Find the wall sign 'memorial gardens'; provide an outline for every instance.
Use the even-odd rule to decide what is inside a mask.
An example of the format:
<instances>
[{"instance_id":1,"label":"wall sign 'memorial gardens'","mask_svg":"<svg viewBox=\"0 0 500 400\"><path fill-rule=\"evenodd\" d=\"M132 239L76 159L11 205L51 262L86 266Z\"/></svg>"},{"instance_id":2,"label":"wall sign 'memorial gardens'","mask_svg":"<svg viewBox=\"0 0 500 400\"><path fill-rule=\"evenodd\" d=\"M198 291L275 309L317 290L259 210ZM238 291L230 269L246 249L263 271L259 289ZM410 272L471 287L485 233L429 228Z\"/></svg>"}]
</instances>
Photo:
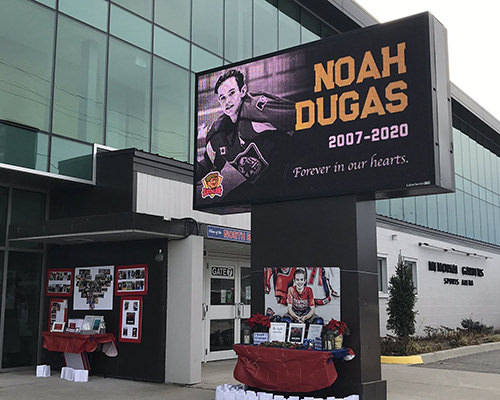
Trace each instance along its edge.
<instances>
[{"instance_id":1,"label":"wall sign 'memorial gardens'","mask_svg":"<svg viewBox=\"0 0 500 400\"><path fill-rule=\"evenodd\" d=\"M197 74L196 97L196 153L194 181L194 208L219 213L248 211L251 204L306 198L355 194L361 199L399 197L454 191L451 122L451 106L449 90L446 35L444 27L428 12L415 16L350 32L285 51Z\"/></svg>"}]
</instances>

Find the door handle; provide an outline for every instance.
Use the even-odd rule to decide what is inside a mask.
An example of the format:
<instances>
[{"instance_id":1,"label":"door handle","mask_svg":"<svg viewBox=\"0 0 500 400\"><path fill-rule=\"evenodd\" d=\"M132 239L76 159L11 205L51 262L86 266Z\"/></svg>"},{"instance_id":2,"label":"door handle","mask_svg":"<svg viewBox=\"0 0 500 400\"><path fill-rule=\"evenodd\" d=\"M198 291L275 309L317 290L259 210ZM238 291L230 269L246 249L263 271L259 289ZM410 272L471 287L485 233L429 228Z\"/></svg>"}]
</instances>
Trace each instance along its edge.
<instances>
[{"instance_id":1,"label":"door handle","mask_svg":"<svg viewBox=\"0 0 500 400\"><path fill-rule=\"evenodd\" d=\"M202 305L202 320L205 320L208 312L208 305L204 303Z\"/></svg>"},{"instance_id":2,"label":"door handle","mask_svg":"<svg viewBox=\"0 0 500 400\"><path fill-rule=\"evenodd\" d=\"M236 306L236 318L239 319L241 318L242 314L242 309L241 307L243 303L237 303Z\"/></svg>"}]
</instances>

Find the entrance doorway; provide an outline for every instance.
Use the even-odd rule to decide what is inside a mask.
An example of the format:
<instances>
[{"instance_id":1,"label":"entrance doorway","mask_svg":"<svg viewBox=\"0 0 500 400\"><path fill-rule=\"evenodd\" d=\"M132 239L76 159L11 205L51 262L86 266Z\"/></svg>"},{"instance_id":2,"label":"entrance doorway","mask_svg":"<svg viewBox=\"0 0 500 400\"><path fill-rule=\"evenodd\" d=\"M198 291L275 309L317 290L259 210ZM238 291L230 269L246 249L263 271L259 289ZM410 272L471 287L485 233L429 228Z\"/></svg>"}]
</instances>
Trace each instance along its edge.
<instances>
[{"instance_id":1,"label":"entrance doorway","mask_svg":"<svg viewBox=\"0 0 500 400\"><path fill-rule=\"evenodd\" d=\"M245 326L245 321L251 316L251 294L250 265L248 261L241 261L215 258L206 260L205 289L205 300L203 306L203 314L205 331L204 340L204 361L222 360L237 357L232 348L233 344L241 342L242 330Z\"/></svg>"}]
</instances>

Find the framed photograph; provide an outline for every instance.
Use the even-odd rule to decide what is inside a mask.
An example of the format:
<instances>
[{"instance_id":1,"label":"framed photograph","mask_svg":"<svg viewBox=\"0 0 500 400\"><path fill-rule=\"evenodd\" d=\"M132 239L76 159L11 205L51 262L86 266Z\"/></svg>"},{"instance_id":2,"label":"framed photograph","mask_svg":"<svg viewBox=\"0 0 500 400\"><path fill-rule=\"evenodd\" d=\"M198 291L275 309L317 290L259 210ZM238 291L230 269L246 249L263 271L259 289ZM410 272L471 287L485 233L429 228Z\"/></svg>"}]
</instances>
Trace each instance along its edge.
<instances>
[{"instance_id":1,"label":"framed photograph","mask_svg":"<svg viewBox=\"0 0 500 400\"><path fill-rule=\"evenodd\" d=\"M104 316L94 316L94 318L92 330L97 331L101 330L100 329L100 326L101 324L104 320Z\"/></svg>"},{"instance_id":2,"label":"framed photograph","mask_svg":"<svg viewBox=\"0 0 500 400\"><path fill-rule=\"evenodd\" d=\"M290 323L290 327L288 335L288 342L295 343L303 343L305 335L306 325L302 323Z\"/></svg>"},{"instance_id":3,"label":"framed photograph","mask_svg":"<svg viewBox=\"0 0 500 400\"><path fill-rule=\"evenodd\" d=\"M67 315L68 303L67 299L49 299L49 322L48 327L51 328L54 322L67 322Z\"/></svg>"},{"instance_id":4,"label":"framed photograph","mask_svg":"<svg viewBox=\"0 0 500 400\"><path fill-rule=\"evenodd\" d=\"M116 266L115 295L123 296L126 295L143 295L147 294L148 286L148 265L131 265L129 266Z\"/></svg>"},{"instance_id":5,"label":"framed photograph","mask_svg":"<svg viewBox=\"0 0 500 400\"><path fill-rule=\"evenodd\" d=\"M322 328L323 330L323 325L315 324L310 324L309 326L307 338L308 339L314 340L319 337L320 338L321 338Z\"/></svg>"},{"instance_id":6,"label":"framed photograph","mask_svg":"<svg viewBox=\"0 0 500 400\"><path fill-rule=\"evenodd\" d=\"M120 329L119 342L141 343L142 325L142 306L143 298L138 296L139 297L121 297Z\"/></svg>"},{"instance_id":7,"label":"framed photograph","mask_svg":"<svg viewBox=\"0 0 500 400\"><path fill-rule=\"evenodd\" d=\"M84 321L84 319L69 319L67 323L67 332L78 333L82 330L82 326Z\"/></svg>"},{"instance_id":8,"label":"framed photograph","mask_svg":"<svg viewBox=\"0 0 500 400\"><path fill-rule=\"evenodd\" d=\"M52 326L50 331L53 332L64 332L65 324L65 322L53 322Z\"/></svg>"},{"instance_id":9,"label":"framed photograph","mask_svg":"<svg viewBox=\"0 0 500 400\"><path fill-rule=\"evenodd\" d=\"M86 315L84 319L82 324L81 331L92 331L93 329L95 316L93 315Z\"/></svg>"},{"instance_id":10,"label":"framed photograph","mask_svg":"<svg viewBox=\"0 0 500 400\"><path fill-rule=\"evenodd\" d=\"M46 295L49 296L68 297L72 296L73 292L73 279L74 273L73 269L48 269L47 274Z\"/></svg>"},{"instance_id":11,"label":"framed photograph","mask_svg":"<svg viewBox=\"0 0 500 400\"><path fill-rule=\"evenodd\" d=\"M285 322L271 322L270 324L269 335L269 342L277 341L278 342L284 342L286 341L286 337L287 323Z\"/></svg>"}]
</instances>

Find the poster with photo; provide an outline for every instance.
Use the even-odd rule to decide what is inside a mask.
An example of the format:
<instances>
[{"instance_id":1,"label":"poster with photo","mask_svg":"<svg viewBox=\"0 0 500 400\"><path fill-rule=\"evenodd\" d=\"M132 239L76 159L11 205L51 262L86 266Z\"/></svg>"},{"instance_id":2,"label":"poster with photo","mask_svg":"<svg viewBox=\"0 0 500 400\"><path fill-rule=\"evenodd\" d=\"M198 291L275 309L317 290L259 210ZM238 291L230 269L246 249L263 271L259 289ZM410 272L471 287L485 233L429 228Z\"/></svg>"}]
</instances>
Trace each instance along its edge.
<instances>
[{"instance_id":1,"label":"poster with photo","mask_svg":"<svg viewBox=\"0 0 500 400\"><path fill-rule=\"evenodd\" d=\"M48 269L47 274L46 296L56 296L69 297L72 295L73 283L73 269Z\"/></svg>"},{"instance_id":2,"label":"poster with photo","mask_svg":"<svg viewBox=\"0 0 500 400\"><path fill-rule=\"evenodd\" d=\"M142 297L122 297L121 302L120 330L119 337L119 342L124 342L141 343L142 316Z\"/></svg>"},{"instance_id":3,"label":"poster with photo","mask_svg":"<svg viewBox=\"0 0 500 400\"><path fill-rule=\"evenodd\" d=\"M49 323L48 327L51 328L54 322L67 322L67 315L68 303L67 299L50 299L49 306Z\"/></svg>"},{"instance_id":4,"label":"poster with photo","mask_svg":"<svg viewBox=\"0 0 500 400\"><path fill-rule=\"evenodd\" d=\"M121 296L122 295L143 295L147 294L148 284L148 272L147 265L133 265L129 266L116 266L115 295Z\"/></svg>"},{"instance_id":5,"label":"poster with photo","mask_svg":"<svg viewBox=\"0 0 500 400\"><path fill-rule=\"evenodd\" d=\"M270 316L272 322L302 323L313 324L327 323L332 317L340 321L340 302L341 298L340 277L340 267L269 267L264 269L265 309L265 313Z\"/></svg>"},{"instance_id":6,"label":"poster with photo","mask_svg":"<svg viewBox=\"0 0 500 400\"><path fill-rule=\"evenodd\" d=\"M74 286L73 307L74 310L113 310L113 292L114 270L114 266L94 266L92 267L79 267L75 268Z\"/></svg>"}]
</instances>

